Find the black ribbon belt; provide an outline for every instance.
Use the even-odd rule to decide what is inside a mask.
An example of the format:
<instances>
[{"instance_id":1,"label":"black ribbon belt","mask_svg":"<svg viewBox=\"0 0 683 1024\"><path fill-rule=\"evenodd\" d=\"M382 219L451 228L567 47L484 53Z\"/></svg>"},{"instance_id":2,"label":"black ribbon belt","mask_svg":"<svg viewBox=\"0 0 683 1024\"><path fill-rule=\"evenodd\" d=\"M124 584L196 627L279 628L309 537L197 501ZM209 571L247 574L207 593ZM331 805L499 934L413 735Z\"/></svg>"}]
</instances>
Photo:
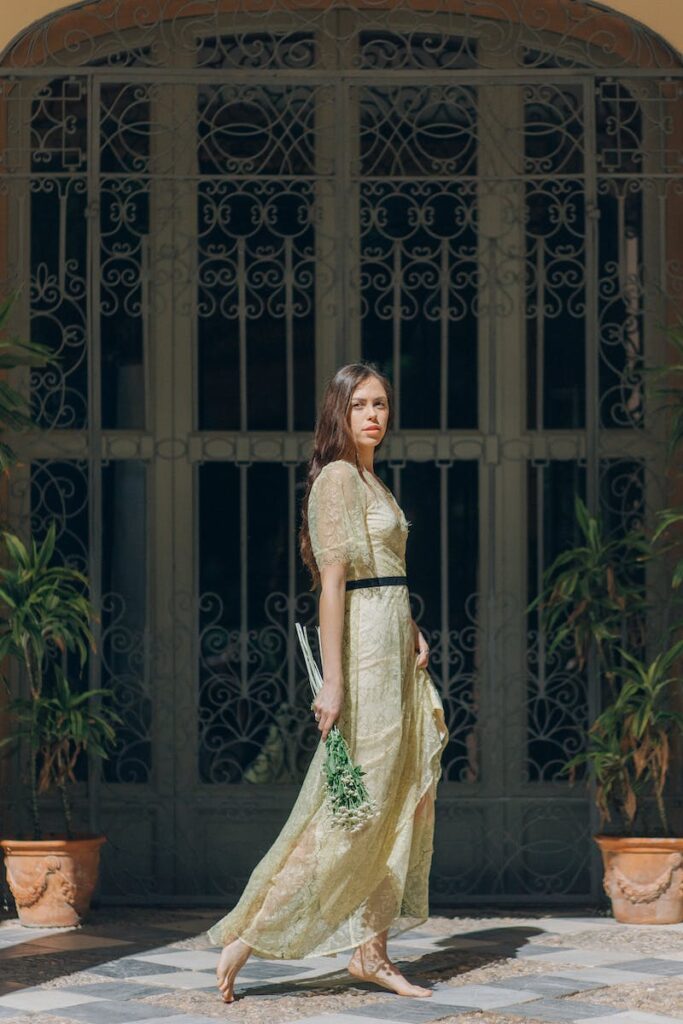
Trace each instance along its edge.
<instances>
[{"instance_id":1,"label":"black ribbon belt","mask_svg":"<svg viewBox=\"0 0 683 1024\"><path fill-rule=\"evenodd\" d=\"M351 580L347 580L345 586L346 590L356 589L370 587L377 587L387 585L408 585L407 576L385 576L381 577L374 577Z\"/></svg>"}]
</instances>

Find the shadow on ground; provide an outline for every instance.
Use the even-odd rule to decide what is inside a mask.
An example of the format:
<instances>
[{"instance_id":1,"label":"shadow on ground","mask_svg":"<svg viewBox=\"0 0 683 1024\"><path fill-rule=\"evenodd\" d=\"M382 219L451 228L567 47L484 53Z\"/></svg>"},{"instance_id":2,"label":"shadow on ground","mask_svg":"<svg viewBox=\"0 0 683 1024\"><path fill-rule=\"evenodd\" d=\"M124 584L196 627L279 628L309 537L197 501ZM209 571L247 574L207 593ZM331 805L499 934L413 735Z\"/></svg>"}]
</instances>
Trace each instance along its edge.
<instances>
[{"instance_id":1,"label":"shadow on ground","mask_svg":"<svg viewBox=\"0 0 683 1024\"><path fill-rule=\"evenodd\" d=\"M394 946L393 953L389 942L390 954L408 980L417 984L433 984L516 955L517 951L528 943L530 937L544 933L544 929L528 926L520 926L477 930L443 937L432 942L442 948L436 952L429 952L417 957L401 958L399 948ZM338 992L355 989L377 993L377 986L369 982L362 982L351 977L343 966L321 977L264 984L249 981L247 990L237 979L237 1001L245 996L271 998L300 994L333 995Z\"/></svg>"}]
</instances>

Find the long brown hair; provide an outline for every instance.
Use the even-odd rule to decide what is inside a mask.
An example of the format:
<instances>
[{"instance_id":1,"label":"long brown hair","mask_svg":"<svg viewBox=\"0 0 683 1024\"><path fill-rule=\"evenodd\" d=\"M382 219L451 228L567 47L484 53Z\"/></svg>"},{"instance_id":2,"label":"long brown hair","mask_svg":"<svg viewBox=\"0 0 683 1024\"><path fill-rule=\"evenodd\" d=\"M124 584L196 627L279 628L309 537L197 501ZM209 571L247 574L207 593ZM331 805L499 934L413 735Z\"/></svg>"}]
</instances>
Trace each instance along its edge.
<instances>
[{"instance_id":1,"label":"long brown hair","mask_svg":"<svg viewBox=\"0 0 683 1024\"><path fill-rule=\"evenodd\" d=\"M381 447L393 422L393 390L390 382L374 362L362 361L342 366L328 382L323 395L314 431L313 450L308 466L308 472L304 496L302 502L302 515L299 533L299 546L301 557L311 576L311 590L315 590L320 584L320 577L311 546L308 522L308 503L311 487L325 465L339 459L344 459L355 465L359 473L364 474L350 426L350 414L352 397L356 387L373 375L384 387L387 397L388 409L387 430L376 450Z\"/></svg>"}]
</instances>

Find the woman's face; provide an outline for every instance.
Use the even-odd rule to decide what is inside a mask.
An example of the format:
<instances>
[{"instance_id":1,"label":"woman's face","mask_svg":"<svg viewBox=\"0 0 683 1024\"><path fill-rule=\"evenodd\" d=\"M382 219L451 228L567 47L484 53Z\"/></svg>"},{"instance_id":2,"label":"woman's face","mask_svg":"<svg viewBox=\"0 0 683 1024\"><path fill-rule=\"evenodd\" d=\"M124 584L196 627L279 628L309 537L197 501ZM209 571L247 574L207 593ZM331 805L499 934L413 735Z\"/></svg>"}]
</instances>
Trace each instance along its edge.
<instances>
[{"instance_id":1,"label":"woman's face","mask_svg":"<svg viewBox=\"0 0 683 1024\"><path fill-rule=\"evenodd\" d=\"M350 427L357 447L359 451L365 448L376 448L386 434L389 412L389 407L386 392L380 381L375 376L369 376L356 387L352 395L350 414Z\"/></svg>"}]
</instances>

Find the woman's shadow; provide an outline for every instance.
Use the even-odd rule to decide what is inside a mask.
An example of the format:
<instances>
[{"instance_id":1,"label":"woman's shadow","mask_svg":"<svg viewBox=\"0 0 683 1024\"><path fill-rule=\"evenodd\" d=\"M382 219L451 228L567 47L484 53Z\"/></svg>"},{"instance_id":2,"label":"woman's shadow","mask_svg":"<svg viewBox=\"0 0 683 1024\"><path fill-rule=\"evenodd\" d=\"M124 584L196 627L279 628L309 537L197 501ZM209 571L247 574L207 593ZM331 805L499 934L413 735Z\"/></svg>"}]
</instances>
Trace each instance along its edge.
<instances>
[{"instance_id":1,"label":"woman's shadow","mask_svg":"<svg viewBox=\"0 0 683 1024\"><path fill-rule=\"evenodd\" d=\"M434 983L487 965L496 961L515 957L518 950L527 945L530 937L545 933L543 928L525 925L479 929L434 939L432 949L425 950L420 947L401 946L389 940L389 951L391 958L408 980L417 984ZM248 980L248 967L244 968L245 982L237 981L235 994L236 1000L247 997L270 998L301 994L312 995L333 995L351 989L377 992L381 990L376 984L357 980L347 973L345 959L343 967L334 967L327 973L313 977L266 983L256 980Z\"/></svg>"}]
</instances>

